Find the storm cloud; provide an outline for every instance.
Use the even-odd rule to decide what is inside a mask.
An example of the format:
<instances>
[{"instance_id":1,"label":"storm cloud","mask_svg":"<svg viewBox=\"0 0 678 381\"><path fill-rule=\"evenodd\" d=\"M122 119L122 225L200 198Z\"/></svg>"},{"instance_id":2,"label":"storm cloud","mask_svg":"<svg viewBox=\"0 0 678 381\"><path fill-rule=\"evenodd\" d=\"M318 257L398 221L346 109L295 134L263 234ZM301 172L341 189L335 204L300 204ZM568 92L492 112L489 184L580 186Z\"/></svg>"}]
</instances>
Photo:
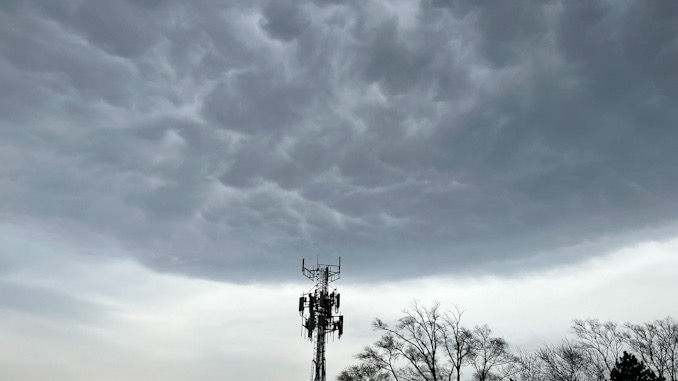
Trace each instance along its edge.
<instances>
[{"instance_id":1,"label":"storm cloud","mask_svg":"<svg viewBox=\"0 0 678 381\"><path fill-rule=\"evenodd\" d=\"M487 2L423 0L418 2L340 1L234 1L222 6L209 1L127 1L3 1L0 10L0 214L7 222L83 241L100 237L124 247L129 256L152 269L209 278L241 281L296 277L301 257L344 258L358 277L415 276L456 271L513 270L531 263L556 263L601 254L590 246L619 246L633 240L660 238L675 225L678 207L678 2L548 1Z\"/></svg>"}]
</instances>

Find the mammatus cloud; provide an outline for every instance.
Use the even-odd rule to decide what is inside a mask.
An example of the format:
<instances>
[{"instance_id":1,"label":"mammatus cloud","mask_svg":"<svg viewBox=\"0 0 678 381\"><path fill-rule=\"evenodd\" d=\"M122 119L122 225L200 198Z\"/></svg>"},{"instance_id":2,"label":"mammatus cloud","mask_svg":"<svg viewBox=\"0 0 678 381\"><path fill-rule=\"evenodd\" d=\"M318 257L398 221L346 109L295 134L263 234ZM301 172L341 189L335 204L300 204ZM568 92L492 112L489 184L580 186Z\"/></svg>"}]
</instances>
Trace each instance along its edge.
<instances>
[{"instance_id":1,"label":"mammatus cloud","mask_svg":"<svg viewBox=\"0 0 678 381\"><path fill-rule=\"evenodd\" d=\"M0 5L0 134L0 192L2 220L80 240L89 235L114 240L138 260L151 268L213 278L249 280L292 271L302 256L346 257L366 274L411 276L457 270L483 270L491 263L529 262L538 255L552 253L539 263L568 260L565 249L629 239L670 226L675 221L678 189L676 143L678 45L676 41L678 6L671 2L616 3L607 1L524 3L444 1L398 2L323 1L309 2L234 2L218 7L208 2L63 2L57 4L27 1Z\"/></svg>"}]
</instances>

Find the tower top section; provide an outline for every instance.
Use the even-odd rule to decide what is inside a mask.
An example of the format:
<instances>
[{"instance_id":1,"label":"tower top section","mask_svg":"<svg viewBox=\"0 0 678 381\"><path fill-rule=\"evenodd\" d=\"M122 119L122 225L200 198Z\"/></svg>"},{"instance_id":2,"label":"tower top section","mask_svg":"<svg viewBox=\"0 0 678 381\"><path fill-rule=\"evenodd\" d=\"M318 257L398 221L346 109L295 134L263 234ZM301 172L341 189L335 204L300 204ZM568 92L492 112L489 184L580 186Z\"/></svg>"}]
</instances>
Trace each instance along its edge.
<instances>
[{"instance_id":1,"label":"tower top section","mask_svg":"<svg viewBox=\"0 0 678 381\"><path fill-rule=\"evenodd\" d=\"M341 265L341 257L339 257L338 265L322 264L318 263L312 268L307 268L305 265L305 259L302 259L302 274L311 280L317 282L325 282L330 283L340 279Z\"/></svg>"}]
</instances>

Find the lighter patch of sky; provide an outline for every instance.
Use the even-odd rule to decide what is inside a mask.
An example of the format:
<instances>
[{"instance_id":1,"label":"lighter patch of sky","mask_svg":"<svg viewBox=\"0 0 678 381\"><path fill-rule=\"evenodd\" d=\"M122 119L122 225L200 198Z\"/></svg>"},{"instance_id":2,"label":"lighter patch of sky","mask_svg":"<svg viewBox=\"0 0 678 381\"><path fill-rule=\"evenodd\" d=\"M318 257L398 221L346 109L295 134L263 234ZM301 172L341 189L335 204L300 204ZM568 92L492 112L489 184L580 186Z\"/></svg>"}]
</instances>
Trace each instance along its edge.
<instances>
[{"instance_id":1,"label":"lighter patch of sky","mask_svg":"<svg viewBox=\"0 0 678 381\"><path fill-rule=\"evenodd\" d=\"M401 26L409 30L416 28L418 23L417 17L420 3L406 0L399 0L397 1L384 1L380 2L380 6L388 10L388 11L396 16Z\"/></svg>"},{"instance_id":2,"label":"lighter patch of sky","mask_svg":"<svg viewBox=\"0 0 678 381\"><path fill-rule=\"evenodd\" d=\"M313 345L303 338L296 308L297 296L313 287L309 281L283 284L234 284L156 273L138 264L109 244L107 257L92 256L90 244L78 246L52 232L25 229L3 223L0 227L0 285L44 291L45 300L32 300L17 304L0 295L0 355L3 359L0 379L132 380L153 379L174 380L260 379L299 380L308 378ZM528 349L556 341L567 333L571 319L593 317L605 320L641 322L678 315L671 291L678 289L678 237L660 242L652 241L621 249L585 262L507 277L487 276L430 277L400 281L360 284L351 277L351 262L343 261L343 278L334 284L342 294L342 310L346 320L345 336L328 345L328 370L331 380L346 366L354 362L352 356L378 337L369 326L375 316L393 323L414 298L426 306L438 299L446 310L456 306L466 311L462 319L467 326L488 323L496 335L504 336L512 346ZM65 317L48 309L75 302L80 306ZM43 304L38 312L21 306ZM97 242L98 251L105 246Z\"/></svg>"},{"instance_id":3,"label":"lighter patch of sky","mask_svg":"<svg viewBox=\"0 0 678 381\"><path fill-rule=\"evenodd\" d=\"M180 165L183 161L183 149L186 144L185 140L174 131L168 131L155 147L154 146L155 152L150 152L151 160L151 164L157 166L168 166L174 168Z\"/></svg>"}]
</instances>

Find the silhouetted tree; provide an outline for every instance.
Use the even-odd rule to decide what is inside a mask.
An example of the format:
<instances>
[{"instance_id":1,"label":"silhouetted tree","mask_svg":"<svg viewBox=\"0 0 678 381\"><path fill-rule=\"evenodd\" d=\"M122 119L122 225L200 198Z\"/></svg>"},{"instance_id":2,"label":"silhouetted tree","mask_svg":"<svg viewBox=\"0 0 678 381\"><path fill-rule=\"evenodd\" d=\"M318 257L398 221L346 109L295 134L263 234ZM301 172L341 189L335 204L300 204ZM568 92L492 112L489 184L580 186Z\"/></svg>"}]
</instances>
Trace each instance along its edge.
<instances>
[{"instance_id":1,"label":"silhouetted tree","mask_svg":"<svg viewBox=\"0 0 678 381\"><path fill-rule=\"evenodd\" d=\"M346 368L341 372L337 378L337 381L392 381L391 375L387 371L381 370L370 364L361 363L363 364L353 365Z\"/></svg>"},{"instance_id":2,"label":"silhouetted tree","mask_svg":"<svg viewBox=\"0 0 678 381\"><path fill-rule=\"evenodd\" d=\"M404 311L405 316L399 319L395 325L391 326L377 318L373 323L373 329L384 333L373 345L365 347L356 357L361 364L377 371L377 374L387 373L395 381L450 381L454 378L461 380L462 367L471 365L478 349L482 349L483 364L478 366L485 380L490 380L491 370L500 370L500 365L508 353L506 342L502 339L489 336L489 328L482 326L487 334L483 341L476 340L472 331L462 326L460 322L462 313L456 308L455 311L441 312L439 303L434 303L429 309L413 302L410 308ZM352 374L358 378L360 368L347 368L342 381L352 380L357 378L347 378Z\"/></svg>"},{"instance_id":3,"label":"silhouetted tree","mask_svg":"<svg viewBox=\"0 0 678 381\"><path fill-rule=\"evenodd\" d=\"M610 381L664 381L663 377L658 377L641 362L639 362L635 356L624 351L623 355L616 363L610 374Z\"/></svg>"},{"instance_id":4,"label":"silhouetted tree","mask_svg":"<svg viewBox=\"0 0 678 381\"><path fill-rule=\"evenodd\" d=\"M542 363L544 380L553 381L575 381L594 380L590 375L588 366L590 363L590 359L587 353L582 346L574 342L567 340L563 340L560 344L556 345L546 346L537 351L537 355Z\"/></svg>"},{"instance_id":5,"label":"silhouetted tree","mask_svg":"<svg viewBox=\"0 0 678 381\"><path fill-rule=\"evenodd\" d=\"M405 316L399 319L394 328L377 318L373 323L373 329L384 332L382 336L372 347L367 347L356 357L380 370L388 371L396 381L435 381L450 380L452 372L449 362L445 361L444 340L444 316L440 311L438 302L428 309L413 302L412 306L404 311Z\"/></svg>"},{"instance_id":6,"label":"silhouetted tree","mask_svg":"<svg viewBox=\"0 0 678 381\"><path fill-rule=\"evenodd\" d=\"M600 322L596 319L573 320L572 330L576 337L565 340L558 345L547 345L533 353L521 353L518 360L519 368L514 377L517 381L534 381L538 380L561 381L609 381L610 374L622 352L634 353L643 364L660 379L662 377L670 381L678 381L678 325L671 317L650 323L638 324L626 323L622 328L613 322Z\"/></svg>"},{"instance_id":7,"label":"silhouetted tree","mask_svg":"<svg viewBox=\"0 0 678 381\"><path fill-rule=\"evenodd\" d=\"M533 352L526 352L520 351L517 356L517 368L512 379L523 381L540 381L547 380L545 373L545 365L539 356L539 355Z\"/></svg>"},{"instance_id":8,"label":"silhouetted tree","mask_svg":"<svg viewBox=\"0 0 678 381\"><path fill-rule=\"evenodd\" d=\"M626 331L625 338L632 351L639 355L643 363L644 363L659 376L662 376L671 381L678 381L678 323L670 317L650 323L638 324L625 324Z\"/></svg>"},{"instance_id":9,"label":"silhouetted tree","mask_svg":"<svg viewBox=\"0 0 678 381\"><path fill-rule=\"evenodd\" d=\"M678 381L678 323L670 317L650 323L617 325L613 322L600 322L596 319L574 320L572 328L575 337L566 338L556 345L545 345L534 352L520 352L517 356L510 353L508 344L502 337L494 337L488 325L476 326L472 331L461 325L462 312L457 309L442 313L438 302L427 308L413 302L393 327L377 318L373 323L373 329L382 332L382 336L371 346L367 346L356 357L361 363L345 369L339 376L338 381L443 381L462 380L462 369L474 368L473 380L482 381L617 381L623 380L662 381Z\"/></svg>"},{"instance_id":10,"label":"silhouetted tree","mask_svg":"<svg viewBox=\"0 0 678 381\"><path fill-rule=\"evenodd\" d=\"M476 371L473 378L478 381L497 381L508 380L511 375L516 372L517 362L517 358L510 353L508 344L505 339L491 336L492 330L486 325L474 327L474 347L473 360L472 364Z\"/></svg>"},{"instance_id":11,"label":"silhouetted tree","mask_svg":"<svg viewBox=\"0 0 678 381\"><path fill-rule=\"evenodd\" d=\"M582 349L586 351L591 362L589 366L591 372L596 380L606 380L615 364L616 359L620 357L625 345L623 333L618 328L616 323L610 321L602 323L595 319L577 319L573 321L572 329L576 336L578 342Z\"/></svg>"},{"instance_id":12,"label":"silhouetted tree","mask_svg":"<svg viewBox=\"0 0 678 381\"><path fill-rule=\"evenodd\" d=\"M461 369L467 364L471 362L474 356L474 350L476 346L474 336L472 331L466 328L461 325L461 319L463 312L455 307L455 311L450 311L445 313L444 320L445 329L442 330L444 347L448 358L456 376L457 381L461 380Z\"/></svg>"}]
</instances>

